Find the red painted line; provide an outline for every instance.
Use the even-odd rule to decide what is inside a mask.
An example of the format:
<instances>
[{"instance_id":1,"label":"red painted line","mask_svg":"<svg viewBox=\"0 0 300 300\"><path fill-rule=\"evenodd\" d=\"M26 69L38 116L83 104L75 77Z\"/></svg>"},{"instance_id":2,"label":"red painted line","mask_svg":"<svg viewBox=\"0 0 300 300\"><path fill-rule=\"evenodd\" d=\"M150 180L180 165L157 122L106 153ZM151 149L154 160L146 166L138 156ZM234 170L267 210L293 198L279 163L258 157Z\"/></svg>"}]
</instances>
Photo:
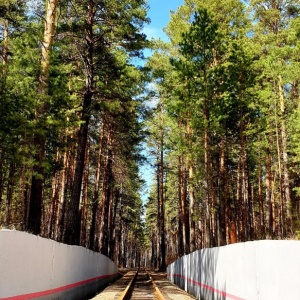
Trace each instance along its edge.
<instances>
[{"instance_id":1,"label":"red painted line","mask_svg":"<svg viewBox=\"0 0 300 300\"><path fill-rule=\"evenodd\" d=\"M104 275L92 278L82 281L74 283L64 286L56 288L49 290L38 292L21 295L8 297L4 298L0 298L0 300L24 300L37 298L53 294L77 287L83 285L99 280L106 278L112 277L118 274L116 273L114 274L108 275Z\"/></svg>"},{"instance_id":2,"label":"red painted line","mask_svg":"<svg viewBox=\"0 0 300 300\"><path fill-rule=\"evenodd\" d=\"M222 291L213 287L202 283L191 279L184 276L180 274L171 274L168 276L174 277L178 277L183 278L183 279L188 281L195 285L197 285L205 289L218 294L224 297L226 297L230 298L234 300L247 300L239 297L228 293L224 291Z\"/></svg>"}]
</instances>

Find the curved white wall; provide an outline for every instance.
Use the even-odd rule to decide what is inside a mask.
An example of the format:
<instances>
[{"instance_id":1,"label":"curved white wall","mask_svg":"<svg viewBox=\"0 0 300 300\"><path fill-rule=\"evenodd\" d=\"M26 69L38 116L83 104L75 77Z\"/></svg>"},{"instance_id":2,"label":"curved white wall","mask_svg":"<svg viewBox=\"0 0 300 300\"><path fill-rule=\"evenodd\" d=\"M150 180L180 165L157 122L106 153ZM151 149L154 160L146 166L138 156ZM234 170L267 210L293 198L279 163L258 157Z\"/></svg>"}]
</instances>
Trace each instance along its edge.
<instances>
[{"instance_id":1,"label":"curved white wall","mask_svg":"<svg viewBox=\"0 0 300 300\"><path fill-rule=\"evenodd\" d=\"M116 265L108 258L98 253L96 253L82 247L65 245L60 243L23 232L4 230L0 230L0 300L19 299L80 299L96 292L100 287L104 286L117 277L118 270Z\"/></svg>"},{"instance_id":2,"label":"curved white wall","mask_svg":"<svg viewBox=\"0 0 300 300\"><path fill-rule=\"evenodd\" d=\"M218 299L253 300L257 299L264 300L295 300L300 299L300 290L299 286L300 274L300 241L277 241L266 240L242 243L239 243L221 247L199 250L177 260L168 267L168 278L179 286L195 296L197 299L214 300Z\"/></svg>"}]
</instances>

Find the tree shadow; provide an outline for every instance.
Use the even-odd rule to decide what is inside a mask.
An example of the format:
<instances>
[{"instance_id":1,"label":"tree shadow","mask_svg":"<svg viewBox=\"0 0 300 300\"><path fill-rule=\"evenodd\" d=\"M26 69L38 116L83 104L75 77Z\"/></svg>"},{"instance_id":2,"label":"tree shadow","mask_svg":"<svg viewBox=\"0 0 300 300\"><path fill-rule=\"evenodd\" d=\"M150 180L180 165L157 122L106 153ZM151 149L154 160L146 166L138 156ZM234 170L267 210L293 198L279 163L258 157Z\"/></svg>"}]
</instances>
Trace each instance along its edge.
<instances>
[{"instance_id":1,"label":"tree shadow","mask_svg":"<svg viewBox=\"0 0 300 300\"><path fill-rule=\"evenodd\" d=\"M220 279L215 275L217 274L218 262L220 248L212 248L208 249L198 250L175 261L168 269L168 275L169 279L181 288L198 299L213 300L225 300L227 295L226 288L226 284L225 280Z\"/></svg>"}]
</instances>

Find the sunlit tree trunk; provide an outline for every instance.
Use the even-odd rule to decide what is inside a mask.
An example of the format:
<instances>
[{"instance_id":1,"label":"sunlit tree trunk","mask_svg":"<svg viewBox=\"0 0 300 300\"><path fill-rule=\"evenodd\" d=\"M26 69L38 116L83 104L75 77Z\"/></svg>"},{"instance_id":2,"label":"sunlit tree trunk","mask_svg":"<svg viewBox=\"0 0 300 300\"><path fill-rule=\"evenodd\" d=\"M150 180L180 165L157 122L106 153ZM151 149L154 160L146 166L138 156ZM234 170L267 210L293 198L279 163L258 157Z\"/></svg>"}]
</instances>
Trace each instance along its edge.
<instances>
[{"instance_id":1,"label":"sunlit tree trunk","mask_svg":"<svg viewBox=\"0 0 300 300\"><path fill-rule=\"evenodd\" d=\"M286 116L285 113L286 108L285 107L285 98L282 85L283 85L282 81L282 77L280 74L278 83L279 89L280 102L281 122L281 142L282 146L283 176L283 191L284 195L285 213L288 223L291 219L291 204L289 176L288 165L287 141L287 137L285 121Z\"/></svg>"},{"instance_id":2,"label":"sunlit tree trunk","mask_svg":"<svg viewBox=\"0 0 300 300\"><path fill-rule=\"evenodd\" d=\"M279 199L277 207L277 215L278 213L277 223L281 224L278 229L280 230L280 237L283 238L286 234L286 222L285 203L284 188L283 184L284 184L282 171L283 173L282 154L282 146L281 139L279 131L280 131L280 115L278 116L277 106L278 104L276 100L274 104L275 108L275 132L277 156L278 171L279 193Z\"/></svg>"},{"instance_id":3,"label":"sunlit tree trunk","mask_svg":"<svg viewBox=\"0 0 300 300\"><path fill-rule=\"evenodd\" d=\"M259 228L260 238L265 238L265 211L263 199L263 188L262 161L262 152L260 147L259 145L258 162L258 198L259 204Z\"/></svg>"},{"instance_id":4,"label":"sunlit tree trunk","mask_svg":"<svg viewBox=\"0 0 300 300\"><path fill-rule=\"evenodd\" d=\"M160 271L165 271L166 269L166 250L165 227L165 210L164 187L164 131L161 127L160 138L160 146L158 150L159 150L158 172L158 212L159 210L158 217L159 230L160 248L161 260L160 267Z\"/></svg>"},{"instance_id":5,"label":"sunlit tree trunk","mask_svg":"<svg viewBox=\"0 0 300 300\"><path fill-rule=\"evenodd\" d=\"M110 182L109 201L109 205L108 224L108 252L107 256L111 259L113 259L114 251L114 247L115 243L114 238L114 231L115 233L114 226L115 220L114 213L115 215L116 204L118 200L115 196L115 186L114 182L113 169L112 172L112 182ZM115 160L115 156L113 154L112 159L113 162Z\"/></svg>"},{"instance_id":6,"label":"sunlit tree trunk","mask_svg":"<svg viewBox=\"0 0 300 300\"><path fill-rule=\"evenodd\" d=\"M104 129L104 120L101 121L100 128L98 151L97 164L95 174L95 178L93 194L92 203L92 219L90 231L90 246L89 244L90 249L97 251L99 251L99 240L101 219L101 214L99 210L100 205L99 204L100 183L101 175L101 170L103 161L102 157L103 151Z\"/></svg>"},{"instance_id":7,"label":"sunlit tree trunk","mask_svg":"<svg viewBox=\"0 0 300 300\"><path fill-rule=\"evenodd\" d=\"M107 136L107 147L105 157L104 168L103 183L102 187L101 204L101 216L100 237L99 239L100 243L100 252L105 255L108 255L109 245L109 216L111 204L111 199L113 188L113 164L112 141L112 129L110 124L108 129Z\"/></svg>"},{"instance_id":8,"label":"sunlit tree trunk","mask_svg":"<svg viewBox=\"0 0 300 300\"><path fill-rule=\"evenodd\" d=\"M240 172L239 165L238 163L237 170L237 174L232 174L230 178L230 189L234 191L234 193L232 196L233 199L230 199L230 203L227 207L226 209L229 222L228 223L228 240L230 244L237 243L238 239L237 233L238 234L239 221L240 213L239 215L240 207L240 201L237 199L240 199Z\"/></svg>"},{"instance_id":9,"label":"sunlit tree trunk","mask_svg":"<svg viewBox=\"0 0 300 300\"><path fill-rule=\"evenodd\" d=\"M195 212L195 198L193 181L194 179L194 168L192 164L192 162L190 162L189 169L189 198L190 204L189 202L190 210L190 252L194 252L196 249L196 231L195 233L196 228L194 210Z\"/></svg>"},{"instance_id":10,"label":"sunlit tree trunk","mask_svg":"<svg viewBox=\"0 0 300 300\"><path fill-rule=\"evenodd\" d=\"M273 190L274 186L273 180L274 182L272 171L271 169L272 165L272 159L270 153L266 153L266 202L268 206L268 229L269 237L275 238L275 211L274 194Z\"/></svg>"},{"instance_id":11,"label":"sunlit tree trunk","mask_svg":"<svg viewBox=\"0 0 300 300\"><path fill-rule=\"evenodd\" d=\"M184 225L185 217L184 212L182 208L182 187L181 189L182 183L182 156L179 155L178 158L178 201L179 199L178 208L178 238L177 236L178 244L178 252L180 256L184 255L184 248L185 234Z\"/></svg>"},{"instance_id":12,"label":"sunlit tree trunk","mask_svg":"<svg viewBox=\"0 0 300 300\"><path fill-rule=\"evenodd\" d=\"M241 182L241 196L240 194L241 200L240 198L241 205L242 211L241 209L240 235L241 241L245 241L249 238L250 218L249 216L250 214L248 207L249 200L248 187L247 164L247 155L245 147L246 141L245 142L244 125L244 121L242 120L243 116L241 114L240 116L240 125L239 132L241 152L240 163L240 168L241 176L240 174Z\"/></svg>"},{"instance_id":13,"label":"sunlit tree trunk","mask_svg":"<svg viewBox=\"0 0 300 300\"><path fill-rule=\"evenodd\" d=\"M220 148L219 177L220 184L219 185L220 192L219 193L219 211L220 209L219 216L219 230L220 232L219 237L220 243L219 241L219 246L224 245L226 245L228 229L229 225L229 218L228 214L229 206L228 208L229 202L228 200L229 196L228 181L226 169L226 157L225 153L226 143L225 137L222 137L221 142Z\"/></svg>"},{"instance_id":14,"label":"sunlit tree trunk","mask_svg":"<svg viewBox=\"0 0 300 300\"><path fill-rule=\"evenodd\" d=\"M180 213L179 236L182 229L182 242L179 241L179 248L180 248L182 244L183 249L182 249L184 254L188 254L189 252L189 220L188 216L187 191L187 174L186 165L185 167L183 156L179 156L179 163L178 167L179 173L178 172L179 180L179 205Z\"/></svg>"},{"instance_id":15,"label":"sunlit tree trunk","mask_svg":"<svg viewBox=\"0 0 300 300\"><path fill-rule=\"evenodd\" d=\"M203 115L204 125L204 161L205 183L205 200L206 212L205 235L205 246L207 247L211 247L213 238L212 235L212 211L211 194L210 196L211 189L210 166L209 142L208 123L208 114L207 101L205 98L204 103Z\"/></svg>"},{"instance_id":16,"label":"sunlit tree trunk","mask_svg":"<svg viewBox=\"0 0 300 300\"><path fill-rule=\"evenodd\" d=\"M64 235L66 216L67 218L67 201L70 196L69 190L71 190L72 183L74 178L75 166L75 150L76 146L72 145L68 150L67 148L64 158L63 178L65 178L65 179L62 186L62 192L60 196L60 213L58 217L57 224L57 240L59 241L63 241Z\"/></svg>"},{"instance_id":17,"label":"sunlit tree trunk","mask_svg":"<svg viewBox=\"0 0 300 300\"><path fill-rule=\"evenodd\" d=\"M114 261L116 258L116 251L118 248L118 240L117 238L118 236L117 219L118 208L121 202L122 196L122 182L121 185L117 190L115 190L112 196L113 199L111 203L112 204L111 208L110 219L110 224L109 229L110 233L109 238L109 258Z\"/></svg>"},{"instance_id":18,"label":"sunlit tree trunk","mask_svg":"<svg viewBox=\"0 0 300 300\"><path fill-rule=\"evenodd\" d=\"M66 200L65 193L66 195L66 186L67 170L68 166L67 164L68 160L68 156L69 150L65 150L63 154L62 162L63 166L63 168L60 172L60 179L58 191L59 189L59 195L57 209L55 221L54 234L54 239L57 240L61 241L61 233L60 235L61 229L59 225L60 225L60 221L63 217L65 212L64 213L63 207L65 206Z\"/></svg>"},{"instance_id":19,"label":"sunlit tree trunk","mask_svg":"<svg viewBox=\"0 0 300 300\"><path fill-rule=\"evenodd\" d=\"M86 247L87 243L87 223L88 203L88 197L89 177L89 170L90 150L90 144L88 141L87 147L85 161L85 167L83 177L83 184L82 201L80 211L81 226L80 227L80 245Z\"/></svg>"}]
</instances>

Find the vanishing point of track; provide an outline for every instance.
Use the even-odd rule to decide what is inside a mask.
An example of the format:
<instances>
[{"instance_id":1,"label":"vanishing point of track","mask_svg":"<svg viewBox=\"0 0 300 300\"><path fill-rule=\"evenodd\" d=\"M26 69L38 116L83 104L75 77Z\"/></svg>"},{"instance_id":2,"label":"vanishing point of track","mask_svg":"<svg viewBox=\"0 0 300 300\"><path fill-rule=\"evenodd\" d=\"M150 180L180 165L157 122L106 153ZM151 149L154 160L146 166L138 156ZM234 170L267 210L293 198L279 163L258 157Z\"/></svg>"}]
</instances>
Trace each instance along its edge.
<instances>
[{"instance_id":1,"label":"vanishing point of track","mask_svg":"<svg viewBox=\"0 0 300 300\"><path fill-rule=\"evenodd\" d=\"M163 300L165 299L153 281L151 277L148 272L144 269L139 269L133 275L131 280L119 299L120 300L130 300L128 299L137 300L151 299L158 300Z\"/></svg>"},{"instance_id":2,"label":"vanishing point of track","mask_svg":"<svg viewBox=\"0 0 300 300\"><path fill-rule=\"evenodd\" d=\"M92 300L147 300L191 300L196 299L167 280L166 276L167 275L163 273L149 272L145 269L142 268L137 270L137 269L124 272L120 279L117 280L93 298Z\"/></svg>"}]
</instances>

